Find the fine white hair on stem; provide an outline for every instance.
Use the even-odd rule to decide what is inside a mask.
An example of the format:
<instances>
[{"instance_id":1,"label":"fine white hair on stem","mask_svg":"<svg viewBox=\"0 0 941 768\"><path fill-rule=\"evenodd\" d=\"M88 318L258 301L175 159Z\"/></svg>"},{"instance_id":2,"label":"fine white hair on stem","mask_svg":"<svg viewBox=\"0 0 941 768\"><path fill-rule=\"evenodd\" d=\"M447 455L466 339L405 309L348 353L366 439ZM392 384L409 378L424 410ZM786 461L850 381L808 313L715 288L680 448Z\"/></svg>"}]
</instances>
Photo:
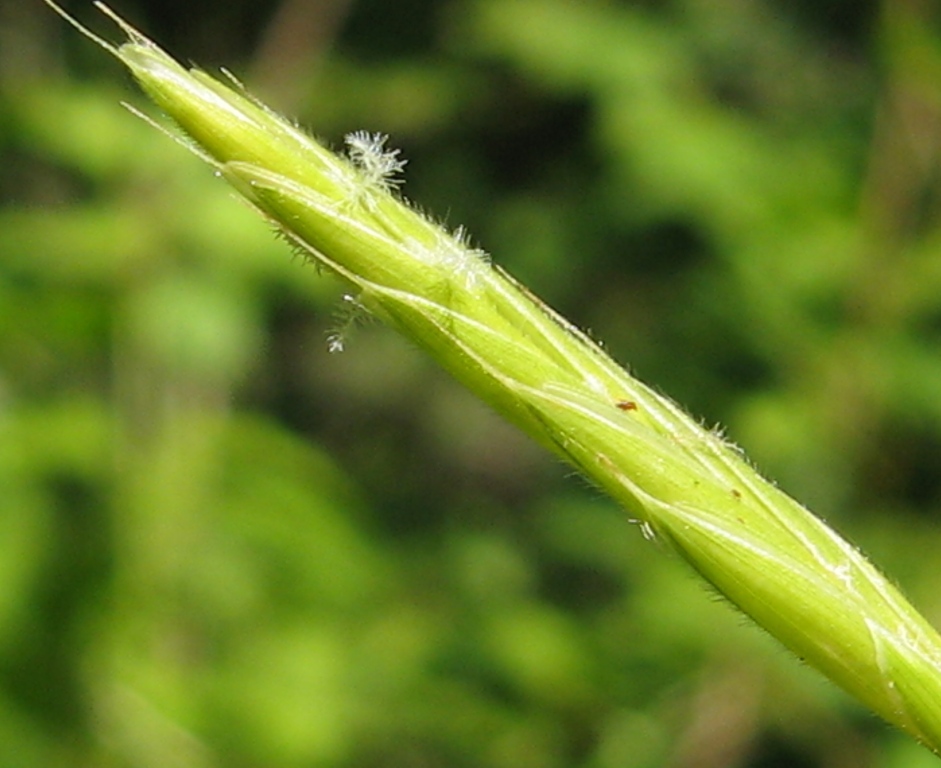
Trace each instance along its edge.
<instances>
[{"instance_id":1,"label":"fine white hair on stem","mask_svg":"<svg viewBox=\"0 0 941 768\"><path fill-rule=\"evenodd\" d=\"M490 263L489 256L484 250L475 247L471 244L469 234L463 225L459 225L451 234L449 243L443 244L442 249L444 256L443 261L453 270L456 277L466 288L471 290L475 289L481 276L486 273Z\"/></svg>"}]
</instances>

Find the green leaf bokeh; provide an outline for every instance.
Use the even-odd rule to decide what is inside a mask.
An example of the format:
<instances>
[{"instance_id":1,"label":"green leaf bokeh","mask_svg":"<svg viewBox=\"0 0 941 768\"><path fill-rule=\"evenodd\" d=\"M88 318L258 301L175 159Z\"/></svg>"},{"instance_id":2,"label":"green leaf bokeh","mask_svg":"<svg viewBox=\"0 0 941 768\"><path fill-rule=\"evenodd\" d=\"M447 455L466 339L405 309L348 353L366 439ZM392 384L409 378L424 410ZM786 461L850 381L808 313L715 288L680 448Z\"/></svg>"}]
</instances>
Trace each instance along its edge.
<instances>
[{"instance_id":1,"label":"green leaf bokeh","mask_svg":"<svg viewBox=\"0 0 941 768\"><path fill-rule=\"evenodd\" d=\"M0 0L0 625L0 766L311 766L521 768L707 766L916 766L934 759L881 725L704 592L678 561L648 543L620 512L491 415L393 334L368 324L354 331L343 354L328 354L326 336L340 324L341 288L303 265L199 161L117 105L142 102L116 67L38 3ZM137 4L115 8L182 58L231 69L263 97L335 143L351 130L387 131L409 159L407 195L452 225L465 225L497 261L632 366L642 378L727 430L771 477L869 552L936 624L941 623L941 196L941 20L931 6L885 0L881 5L530 0L282 3Z\"/></svg>"}]
</instances>

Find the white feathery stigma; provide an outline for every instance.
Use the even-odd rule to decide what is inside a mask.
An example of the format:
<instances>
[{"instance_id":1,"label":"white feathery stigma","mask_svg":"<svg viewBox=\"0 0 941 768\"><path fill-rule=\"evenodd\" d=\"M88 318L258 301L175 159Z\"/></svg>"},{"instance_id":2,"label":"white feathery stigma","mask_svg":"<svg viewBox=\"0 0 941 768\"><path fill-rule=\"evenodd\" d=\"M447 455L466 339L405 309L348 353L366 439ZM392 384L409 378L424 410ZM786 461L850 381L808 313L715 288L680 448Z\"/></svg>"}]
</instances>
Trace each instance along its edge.
<instances>
[{"instance_id":1,"label":"white feathery stigma","mask_svg":"<svg viewBox=\"0 0 941 768\"><path fill-rule=\"evenodd\" d=\"M399 157L400 149L386 149L387 135L379 133L370 133L366 131L356 131L345 136L348 156L362 174L367 185L375 185L386 191L392 190L402 184L402 179L396 177L404 168L408 161Z\"/></svg>"},{"instance_id":2,"label":"white feathery stigma","mask_svg":"<svg viewBox=\"0 0 941 768\"><path fill-rule=\"evenodd\" d=\"M327 334L327 349L332 354L337 354L344 351L350 335L357 325L359 325L368 314L365 308L355 296L347 294L342 297L343 302L334 313L335 326Z\"/></svg>"}]
</instances>

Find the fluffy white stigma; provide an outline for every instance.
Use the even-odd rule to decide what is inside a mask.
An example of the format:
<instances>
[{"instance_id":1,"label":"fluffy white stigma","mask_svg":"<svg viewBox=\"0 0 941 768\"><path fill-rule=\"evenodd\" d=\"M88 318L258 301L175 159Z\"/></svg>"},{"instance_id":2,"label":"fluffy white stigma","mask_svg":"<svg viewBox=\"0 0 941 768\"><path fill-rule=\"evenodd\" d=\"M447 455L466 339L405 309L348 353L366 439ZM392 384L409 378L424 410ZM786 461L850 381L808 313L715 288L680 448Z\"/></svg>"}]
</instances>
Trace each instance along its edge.
<instances>
[{"instance_id":1,"label":"fluffy white stigma","mask_svg":"<svg viewBox=\"0 0 941 768\"><path fill-rule=\"evenodd\" d=\"M348 156L362 174L367 184L377 186L387 191L395 188L402 184L402 179L396 177L405 167L407 160L399 158L400 149L386 149L387 135L379 133L370 133L366 131L358 131L346 135L345 140L348 150Z\"/></svg>"}]
</instances>

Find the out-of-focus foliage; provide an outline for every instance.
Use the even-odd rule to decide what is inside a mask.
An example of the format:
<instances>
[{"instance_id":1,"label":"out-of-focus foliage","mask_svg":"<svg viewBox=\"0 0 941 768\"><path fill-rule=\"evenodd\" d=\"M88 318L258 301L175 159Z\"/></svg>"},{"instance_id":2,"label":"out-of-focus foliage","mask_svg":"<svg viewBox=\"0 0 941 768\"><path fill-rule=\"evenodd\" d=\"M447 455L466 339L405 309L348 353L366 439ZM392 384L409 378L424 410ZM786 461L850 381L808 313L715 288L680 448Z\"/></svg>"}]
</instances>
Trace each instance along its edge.
<instances>
[{"instance_id":1,"label":"out-of-focus foliage","mask_svg":"<svg viewBox=\"0 0 941 768\"><path fill-rule=\"evenodd\" d=\"M646 541L616 509L490 415L390 332L367 324L353 332L344 354L328 355L325 334L337 327L342 288L305 267L191 155L116 105L139 100L116 66L36 1L0 1L0 767L155 766L598 768L935 765L932 756L885 728L704 592L680 563ZM409 159L407 195L452 224L464 224L501 263L652 383L728 431L770 475L872 554L937 625L941 619L941 20L929 2L838 3L556 0L285 1L117 4L117 9L181 58L231 68L261 95L335 142L355 128L389 132Z\"/></svg>"}]
</instances>

